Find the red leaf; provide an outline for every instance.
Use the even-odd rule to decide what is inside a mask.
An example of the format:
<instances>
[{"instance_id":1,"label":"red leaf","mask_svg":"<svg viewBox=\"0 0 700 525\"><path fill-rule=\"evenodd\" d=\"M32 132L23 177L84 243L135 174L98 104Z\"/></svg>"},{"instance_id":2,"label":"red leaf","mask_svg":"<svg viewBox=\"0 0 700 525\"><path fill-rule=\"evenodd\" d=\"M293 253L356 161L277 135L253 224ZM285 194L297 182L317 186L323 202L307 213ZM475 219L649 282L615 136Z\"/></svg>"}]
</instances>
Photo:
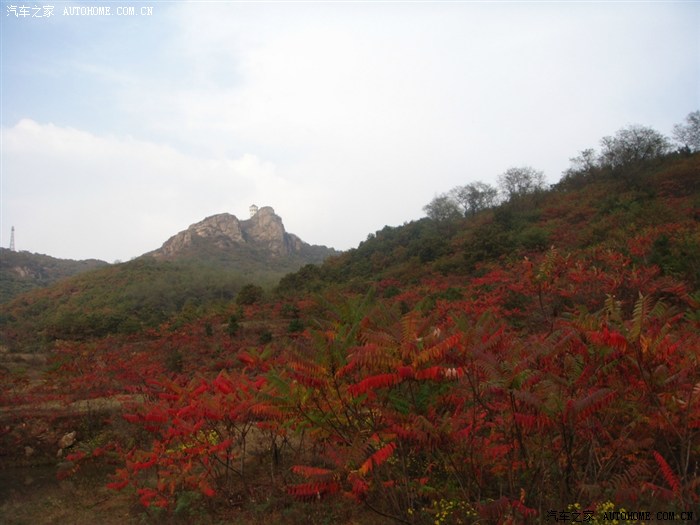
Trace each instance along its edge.
<instances>
[{"instance_id":1,"label":"red leaf","mask_svg":"<svg viewBox=\"0 0 700 525\"><path fill-rule=\"evenodd\" d=\"M413 377L414 373L413 368L410 366L401 366L398 370L399 375L401 379L408 379Z\"/></svg>"},{"instance_id":2,"label":"red leaf","mask_svg":"<svg viewBox=\"0 0 700 525\"><path fill-rule=\"evenodd\" d=\"M199 489L201 493L208 497L212 497L216 494L215 490L208 485L203 481L199 484Z\"/></svg>"},{"instance_id":3,"label":"red leaf","mask_svg":"<svg viewBox=\"0 0 700 525\"><path fill-rule=\"evenodd\" d=\"M396 443L391 442L381 448L372 454L361 466L358 470L359 474L365 475L372 470L386 461L393 453L396 447Z\"/></svg>"},{"instance_id":4,"label":"red leaf","mask_svg":"<svg viewBox=\"0 0 700 525\"><path fill-rule=\"evenodd\" d=\"M222 370L216 378L213 383L216 388L221 392L225 394L229 394L234 391L234 387L230 380L225 376Z\"/></svg>"},{"instance_id":5,"label":"red leaf","mask_svg":"<svg viewBox=\"0 0 700 525\"><path fill-rule=\"evenodd\" d=\"M106 485L108 489L117 490L121 490L127 486L129 482L128 480L122 480L124 481L111 482Z\"/></svg>"},{"instance_id":6,"label":"red leaf","mask_svg":"<svg viewBox=\"0 0 700 525\"><path fill-rule=\"evenodd\" d=\"M398 384L401 380L399 375L395 373L386 373L368 377L360 382L349 386L348 391L354 396L360 395L369 391L372 390L389 387Z\"/></svg>"},{"instance_id":7,"label":"red leaf","mask_svg":"<svg viewBox=\"0 0 700 525\"><path fill-rule=\"evenodd\" d=\"M416 379L426 379L436 381L443 379L445 376L445 369L440 366L433 366L426 369L421 370L416 373Z\"/></svg>"},{"instance_id":8,"label":"red leaf","mask_svg":"<svg viewBox=\"0 0 700 525\"><path fill-rule=\"evenodd\" d=\"M294 473L302 476L308 478L326 476L332 474L332 471L328 469L308 466L300 465L294 465L291 469Z\"/></svg>"},{"instance_id":9,"label":"red leaf","mask_svg":"<svg viewBox=\"0 0 700 525\"><path fill-rule=\"evenodd\" d=\"M77 451L79 452L72 453L66 456L66 461L78 461L84 458L86 454L82 451Z\"/></svg>"},{"instance_id":10,"label":"red leaf","mask_svg":"<svg viewBox=\"0 0 700 525\"><path fill-rule=\"evenodd\" d=\"M305 500L318 499L325 495L336 493L340 490L340 484L334 480L319 482L312 482L291 486L287 488L287 492L296 498Z\"/></svg>"},{"instance_id":11,"label":"red leaf","mask_svg":"<svg viewBox=\"0 0 700 525\"><path fill-rule=\"evenodd\" d=\"M679 480L671 468L663 457L657 452L653 450L653 455L655 459L661 470L663 476L666 481L672 489L675 494L680 493L681 485Z\"/></svg>"},{"instance_id":12,"label":"red leaf","mask_svg":"<svg viewBox=\"0 0 700 525\"><path fill-rule=\"evenodd\" d=\"M200 395L205 392L209 389L209 385L204 382L202 382L199 387L195 389L192 393L195 397Z\"/></svg>"}]
</instances>

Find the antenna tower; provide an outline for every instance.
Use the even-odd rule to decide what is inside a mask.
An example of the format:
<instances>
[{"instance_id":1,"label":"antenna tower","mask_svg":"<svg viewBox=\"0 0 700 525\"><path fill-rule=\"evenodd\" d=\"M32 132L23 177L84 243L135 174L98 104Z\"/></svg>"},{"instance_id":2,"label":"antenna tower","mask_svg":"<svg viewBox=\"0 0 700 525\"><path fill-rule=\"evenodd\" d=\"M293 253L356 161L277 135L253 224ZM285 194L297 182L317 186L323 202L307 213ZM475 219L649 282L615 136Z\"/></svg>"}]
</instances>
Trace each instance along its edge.
<instances>
[{"instance_id":1,"label":"antenna tower","mask_svg":"<svg viewBox=\"0 0 700 525\"><path fill-rule=\"evenodd\" d=\"M15 228L13 225L11 228L11 233L10 244L9 249L14 252L15 250L16 252L15 245Z\"/></svg>"}]
</instances>

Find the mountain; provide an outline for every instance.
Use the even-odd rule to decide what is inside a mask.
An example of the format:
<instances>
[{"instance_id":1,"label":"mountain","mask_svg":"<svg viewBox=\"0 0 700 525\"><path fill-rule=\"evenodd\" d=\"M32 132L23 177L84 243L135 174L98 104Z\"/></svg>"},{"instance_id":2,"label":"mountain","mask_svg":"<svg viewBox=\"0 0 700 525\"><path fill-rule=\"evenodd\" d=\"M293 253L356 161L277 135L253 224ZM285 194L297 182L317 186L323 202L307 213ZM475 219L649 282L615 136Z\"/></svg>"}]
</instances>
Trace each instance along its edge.
<instances>
[{"instance_id":1,"label":"mountain","mask_svg":"<svg viewBox=\"0 0 700 525\"><path fill-rule=\"evenodd\" d=\"M330 256L338 253L334 249L305 243L296 235L286 232L282 220L271 207L253 208L253 214L250 219L240 220L232 214L224 213L208 217L173 236L164 243L162 247L145 255L163 261L187 260L228 265L238 265L241 269L254 268L266 268L284 271L293 271L306 264L313 263L320 263Z\"/></svg>"},{"instance_id":2,"label":"mountain","mask_svg":"<svg viewBox=\"0 0 700 525\"><path fill-rule=\"evenodd\" d=\"M168 239L161 248L125 263L109 265L65 279L48 286L19 295L0 308L0 342L14 349L40 349L58 339L84 339L116 333L131 333L155 326L181 315L191 315L199 309L232 301L245 286L252 285L269 289L275 286L281 277L306 265L320 262L337 252L331 248L309 245L296 236L286 232L281 219L271 207L263 207L248 220L240 220L228 213L211 216ZM15 263L12 267L26 267Z\"/></svg>"},{"instance_id":3,"label":"mountain","mask_svg":"<svg viewBox=\"0 0 700 525\"><path fill-rule=\"evenodd\" d=\"M59 280L87 271L108 265L105 261L93 259L85 260L70 260L51 257L47 255L32 253L25 251L17 252L4 248L0 248L0 303L6 302L18 295L33 289L47 286Z\"/></svg>"}]
</instances>

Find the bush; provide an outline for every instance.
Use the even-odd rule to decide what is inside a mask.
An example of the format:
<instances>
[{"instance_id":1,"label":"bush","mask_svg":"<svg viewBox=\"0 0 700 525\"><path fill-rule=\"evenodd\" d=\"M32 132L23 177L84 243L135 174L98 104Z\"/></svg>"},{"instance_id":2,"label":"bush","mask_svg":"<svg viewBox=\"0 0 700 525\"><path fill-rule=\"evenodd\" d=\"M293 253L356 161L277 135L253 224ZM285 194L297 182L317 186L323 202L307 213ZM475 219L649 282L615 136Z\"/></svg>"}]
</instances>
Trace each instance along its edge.
<instances>
[{"instance_id":1,"label":"bush","mask_svg":"<svg viewBox=\"0 0 700 525\"><path fill-rule=\"evenodd\" d=\"M240 305L250 305L258 303L262 298L264 293L263 289L259 286L251 284L246 284L238 293L236 299L236 303Z\"/></svg>"}]
</instances>

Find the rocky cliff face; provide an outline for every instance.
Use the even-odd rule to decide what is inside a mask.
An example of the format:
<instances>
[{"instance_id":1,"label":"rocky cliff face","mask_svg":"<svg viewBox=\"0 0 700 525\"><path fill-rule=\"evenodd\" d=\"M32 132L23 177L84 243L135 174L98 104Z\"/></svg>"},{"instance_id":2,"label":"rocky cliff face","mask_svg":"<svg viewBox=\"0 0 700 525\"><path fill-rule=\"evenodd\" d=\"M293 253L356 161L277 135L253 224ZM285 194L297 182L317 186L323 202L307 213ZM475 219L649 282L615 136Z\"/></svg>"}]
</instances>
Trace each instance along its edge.
<instances>
[{"instance_id":1,"label":"rocky cliff face","mask_svg":"<svg viewBox=\"0 0 700 525\"><path fill-rule=\"evenodd\" d=\"M198 252L216 250L222 251L253 252L259 255L263 254L273 260L297 255L302 255L310 250L317 254L324 249L328 251L326 257L335 251L324 247L313 247L304 242L297 236L286 232L282 220L271 207L262 207L249 220L240 220L233 215L226 213L211 216L168 239L161 248L147 254L160 259L170 259L196 256Z\"/></svg>"},{"instance_id":2,"label":"rocky cliff face","mask_svg":"<svg viewBox=\"0 0 700 525\"><path fill-rule=\"evenodd\" d=\"M218 248L224 250L233 247L237 244L245 243L239 220L233 215L225 213L209 217L198 223L192 225L187 229L173 236L164 243L161 248L149 254L160 259L168 259L177 257L191 251L198 240L205 239Z\"/></svg>"},{"instance_id":3,"label":"rocky cliff face","mask_svg":"<svg viewBox=\"0 0 700 525\"><path fill-rule=\"evenodd\" d=\"M266 248L273 257L281 257L301 252L304 243L296 236L286 232L280 217L276 215L271 207L262 207L251 219L241 222L243 233L247 241L259 244Z\"/></svg>"}]
</instances>

